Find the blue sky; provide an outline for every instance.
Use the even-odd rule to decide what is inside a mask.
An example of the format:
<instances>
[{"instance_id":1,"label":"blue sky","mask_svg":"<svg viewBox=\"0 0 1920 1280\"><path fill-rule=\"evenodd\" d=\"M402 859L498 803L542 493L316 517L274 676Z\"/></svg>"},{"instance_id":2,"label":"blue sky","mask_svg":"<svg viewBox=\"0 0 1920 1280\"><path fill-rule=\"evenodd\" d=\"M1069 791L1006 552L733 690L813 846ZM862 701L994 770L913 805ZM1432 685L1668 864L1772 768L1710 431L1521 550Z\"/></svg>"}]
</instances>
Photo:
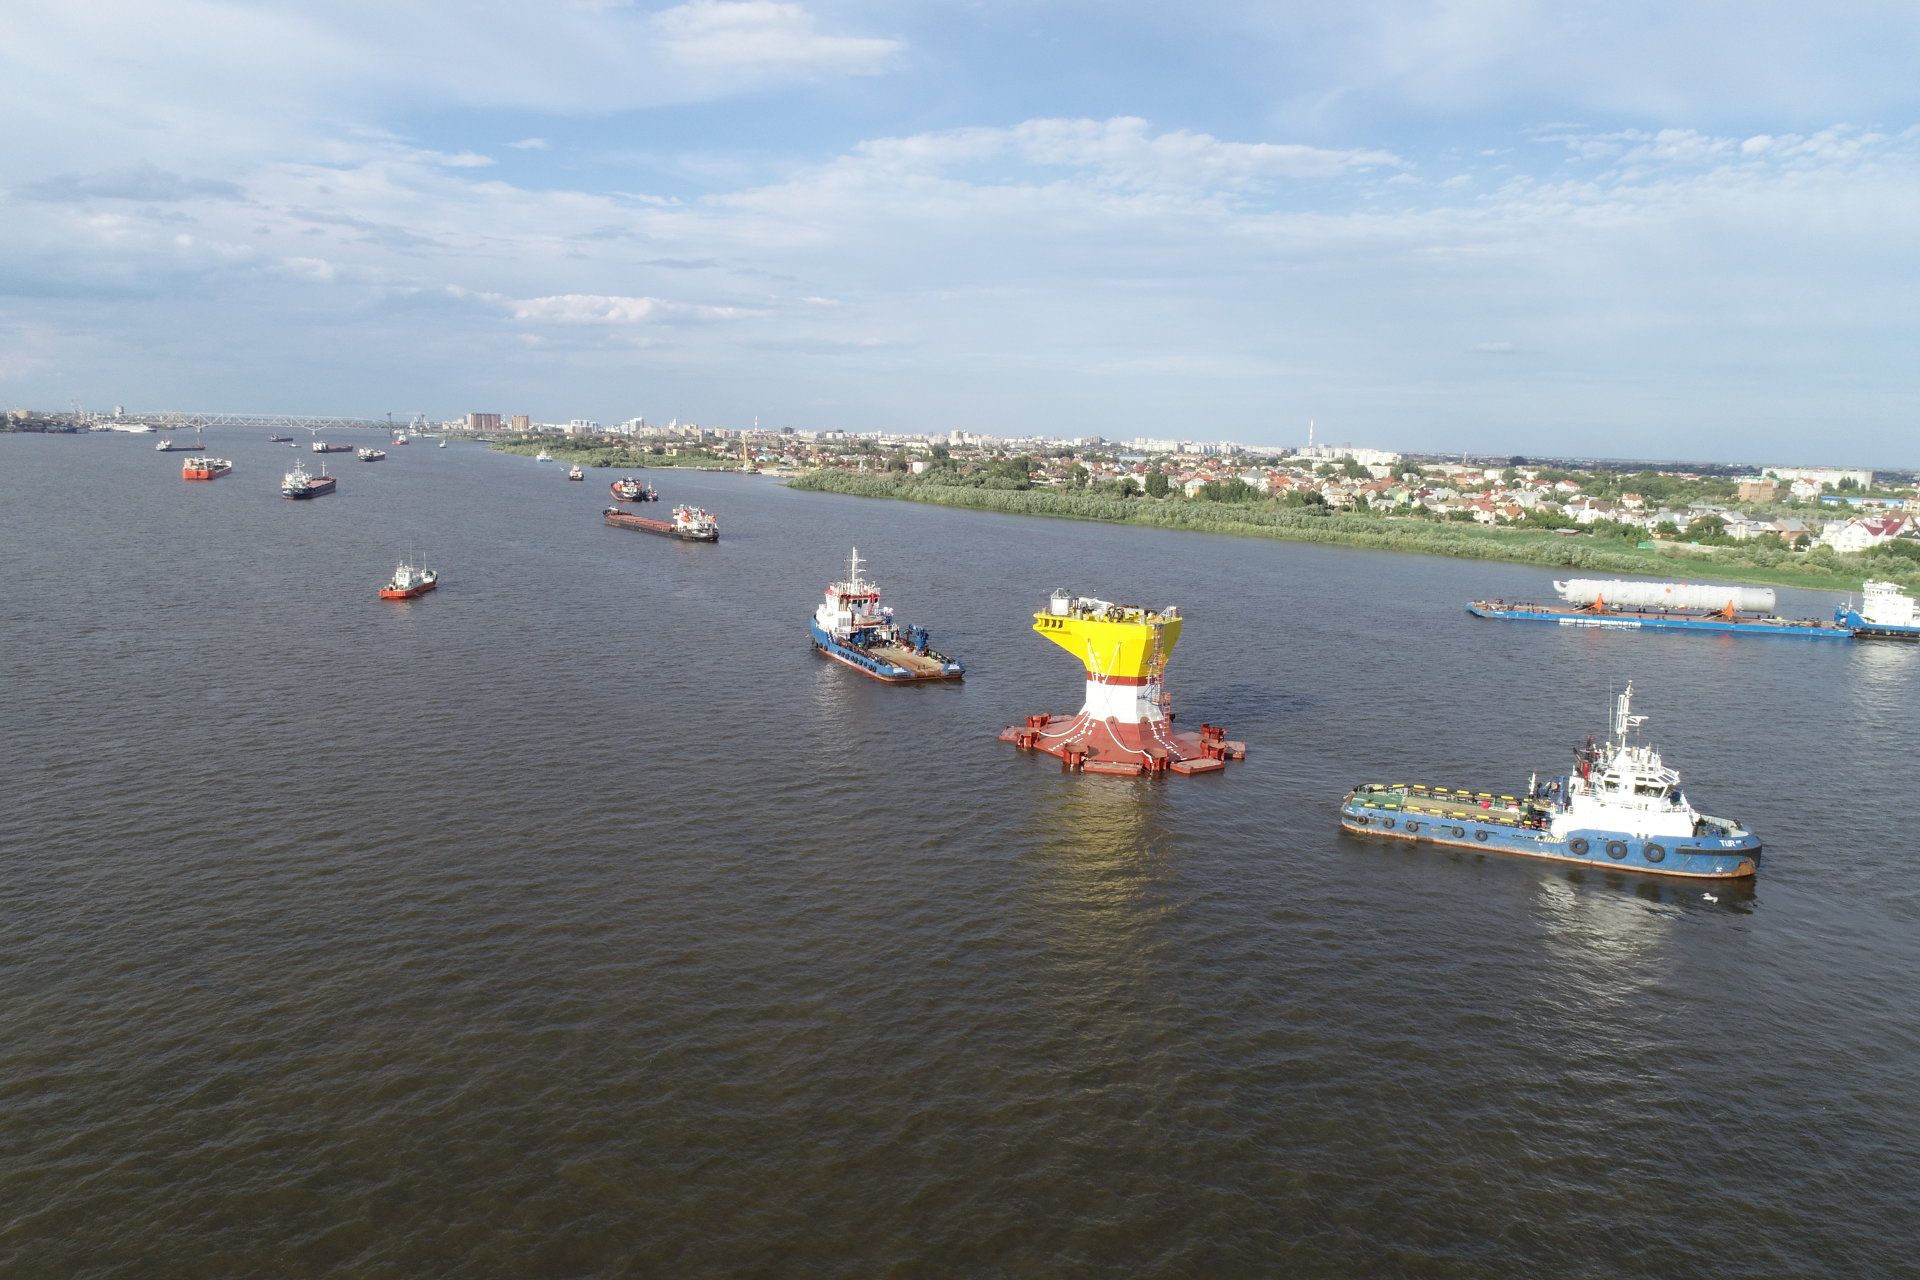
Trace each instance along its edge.
<instances>
[{"instance_id":1,"label":"blue sky","mask_svg":"<svg viewBox=\"0 0 1920 1280\"><path fill-rule=\"evenodd\" d=\"M777 0L300 2L23 0L0 11L0 404L447 415L469 410L715 423L1297 441L1314 418L1323 438L1407 449L1920 464L1920 7L1907 4L1408 3L787 3Z\"/></svg>"}]
</instances>

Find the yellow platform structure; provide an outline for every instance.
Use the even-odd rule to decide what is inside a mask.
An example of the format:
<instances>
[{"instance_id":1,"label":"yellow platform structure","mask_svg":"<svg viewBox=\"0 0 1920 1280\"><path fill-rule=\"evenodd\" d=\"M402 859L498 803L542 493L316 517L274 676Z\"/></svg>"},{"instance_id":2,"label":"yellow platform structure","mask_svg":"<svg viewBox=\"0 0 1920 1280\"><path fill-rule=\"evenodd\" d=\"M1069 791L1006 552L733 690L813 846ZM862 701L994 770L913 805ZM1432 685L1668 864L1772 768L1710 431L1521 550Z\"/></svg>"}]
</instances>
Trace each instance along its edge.
<instances>
[{"instance_id":1,"label":"yellow platform structure","mask_svg":"<svg viewBox=\"0 0 1920 1280\"><path fill-rule=\"evenodd\" d=\"M1066 767L1094 772L1133 774L1167 771L1189 773L1219 770L1226 760L1244 757L1244 744L1226 741L1223 728L1203 724L1199 733L1175 732L1164 684L1165 669L1184 626L1178 608L1155 609L1057 592L1034 617L1033 630L1074 655L1085 668L1086 692L1082 710L1069 716L1037 715L1002 731L1000 739L1059 756Z\"/></svg>"}]
</instances>

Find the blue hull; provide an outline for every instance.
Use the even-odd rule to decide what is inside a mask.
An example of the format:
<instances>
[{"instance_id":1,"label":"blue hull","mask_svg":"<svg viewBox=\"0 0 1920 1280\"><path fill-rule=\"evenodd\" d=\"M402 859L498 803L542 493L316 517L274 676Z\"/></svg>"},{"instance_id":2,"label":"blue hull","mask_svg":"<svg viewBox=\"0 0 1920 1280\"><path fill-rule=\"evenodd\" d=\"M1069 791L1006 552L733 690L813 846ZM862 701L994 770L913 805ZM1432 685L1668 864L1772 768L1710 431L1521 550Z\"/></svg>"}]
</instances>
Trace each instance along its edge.
<instances>
[{"instance_id":1,"label":"blue hull","mask_svg":"<svg viewBox=\"0 0 1920 1280\"><path fill-rule=\"evenodd\" d=\"M1341 809L1341 826L1354 834L1391 838L1583 865L1678 877L1725 879L1754 876L1761 853L1758 838L1666 838L1650 841L1619 832L1579 831L1559 839L1545 832L1462 818L1439 818L1359 805L1350 800Z\"/></svg>"},{"instance_id":2,"label":"blue hull","mask_svg":"<svg viewBox=\"0 0 1920 1280\"><path fill-rule=\"evenodd\" d=\"M1664 630L1819 639L1849 640L1854 633L1848 628L1813 622L1767 623L1721 619L1634 614L1599 614L1572 610L1562 611L1539 609L1499 609L1472 604L1467 610L1474 616L1491 619L1547 623L1576 628L1629 630L1634 629Z\"/></svg>"},{"instance_id":3,"label":"blue hull","mask_svg":"<svg viewBox=\"0 0 1920 1280\"><path fill-rule=\"evenodd\" d=\"M1908 626L1867 622L1855 609L1836 610L1836 621L1850 628L1857 637L1864 639L1882 639L1920 642L1920 626Z\"/></svg>"},{"instance_id":4,"label":"blue hull","mask_svg":"<svg viewBox=\"0 0 1920 1280\"><path fill-rule=\"evenodd\" d=\"M840 662L871 678L890 683L907 683L958 680L964 675L964 666L956 661L949 660L942 664L942 671L937 674L925 674L880 659L864 651L840 643L810 619L808 627L813 647L824 656Z\"/></svg>"}]
</instances>

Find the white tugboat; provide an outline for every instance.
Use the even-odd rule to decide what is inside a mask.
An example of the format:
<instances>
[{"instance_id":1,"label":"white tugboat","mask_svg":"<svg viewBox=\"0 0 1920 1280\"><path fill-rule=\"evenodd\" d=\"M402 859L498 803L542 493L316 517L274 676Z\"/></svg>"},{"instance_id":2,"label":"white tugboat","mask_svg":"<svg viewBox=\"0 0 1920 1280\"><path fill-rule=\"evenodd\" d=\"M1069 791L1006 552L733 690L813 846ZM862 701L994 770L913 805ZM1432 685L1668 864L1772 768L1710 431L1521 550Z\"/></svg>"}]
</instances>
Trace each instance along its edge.
<instances>
[{"instance_id":1,"label":"white tugboat","mask_svg":"<svg viewBox=\"0 0 1920 1280\"><path fill-rule=\"evenodd\" d=\"M861 560L855 547L850 558L849 578L830 584L808 627L814 650L878 681L893 683L960 680L964 675L964 665L929 647L927 629L896 622L891 607L881 607L879 586L862 578Z\"/></svg>"},{"instance_id":2,"label":"white tugboat","mask_svg":"<svg viewBox=\"0 0 1920 1280\"><path fill-rule=\"evenodd\" d=\"M1665 765L1654 746L1630 740L1646 717L1631 714L1632 684L1617 697L1610 740L1600 745L1589 736L1566 776L1532 781L1525 797L1401 784L1364 784L1350 792L1341 808L1341 825L1350 832L1664 875L1700 878L1735 878L1755 875L1762 845L1736 822L1699 813L1682 793L1678 771Z\"/></svg>"}]
</instances>

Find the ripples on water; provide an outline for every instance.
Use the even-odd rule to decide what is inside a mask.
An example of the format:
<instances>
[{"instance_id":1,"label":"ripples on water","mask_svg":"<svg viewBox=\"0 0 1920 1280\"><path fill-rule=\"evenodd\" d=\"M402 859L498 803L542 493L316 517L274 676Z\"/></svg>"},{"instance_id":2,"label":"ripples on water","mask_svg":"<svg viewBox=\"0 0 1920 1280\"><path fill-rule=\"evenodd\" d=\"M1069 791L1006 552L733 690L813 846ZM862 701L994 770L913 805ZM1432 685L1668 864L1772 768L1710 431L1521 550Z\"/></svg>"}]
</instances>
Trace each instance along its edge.
<instances>
[{"instance_id":1,"label":"ripples on water","mask_svg":"<svg viewBox=\"0 0 1920 1280\"><path fill-rule=\"evenodd\" d=\"M0 438L0 641L7 655L0 754L0 1274L69 1276L639 1274L1890 1275L1911 1263L1920 1142L1913 1001L1915 895L1904 807L1920 657L1913 649L1562 632L1475 622L1465 599L1539 594L1547 571L985 515L801 494L748 478L656 473L663 494L718 510L727 541L688 547L601 527L606 472L569 486L558 470L457 445L344 468L338 496L292 505L273 493L290 453L251 438L219 440L238 472L190 486L142 440ZM1332 817L1347 784L1386 775L1513 787L1605 721L1607 690L1628 678L1702 804L1750 823L1769 843L1758 886L1715 890L1348 838ZM1224 720L1252 754L1222 777L1147 782L1069 776L992 740L1002 723L1078 703L1079 673L1024 628L1053 585L1183 606L1192 620L1170 674L1182 718ZM971 665L961 687L886 689L811 657L801 621L855 541L896 604ZM412 606L380 605L371 590L409 548L444 568L444 588Z\"/></svg>"}]
</instances>

